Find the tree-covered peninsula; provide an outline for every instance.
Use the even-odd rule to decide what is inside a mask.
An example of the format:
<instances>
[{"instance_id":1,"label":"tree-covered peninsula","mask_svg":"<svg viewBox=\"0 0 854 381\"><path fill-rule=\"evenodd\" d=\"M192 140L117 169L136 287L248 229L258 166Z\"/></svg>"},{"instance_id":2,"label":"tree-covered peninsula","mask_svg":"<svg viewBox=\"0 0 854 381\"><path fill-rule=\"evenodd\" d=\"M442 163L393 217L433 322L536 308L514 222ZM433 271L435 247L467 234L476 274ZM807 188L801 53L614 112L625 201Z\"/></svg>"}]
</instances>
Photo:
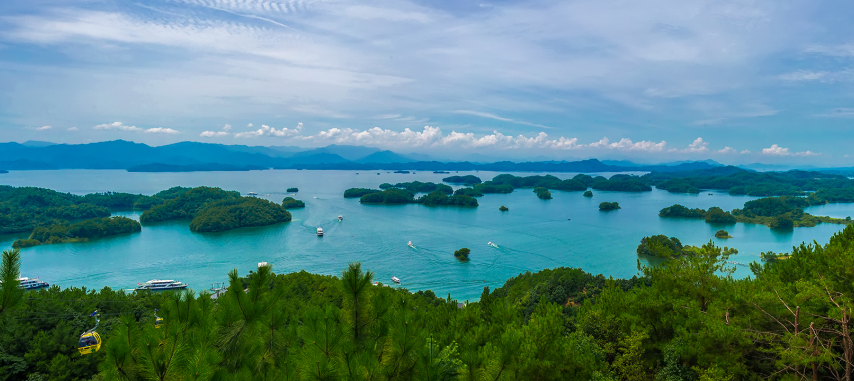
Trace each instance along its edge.
<instances>
[{"instance_id":1,"label":"tree-covered peninsula","mask_svg":"<svg viewBox=\"0 0 854 381\"><path fill-rule=\"evenodd\" d=\"M195 232L220 232L242 227L262 226L291 221L292 216L282 205L266 200L254 197L237 197L217 201L207 204L196 213L190 224L190 229Z\"/></svg>"},{"instance_id":2,"label":"tree-covered peninsula","mask_svg":"<svg viewBox=\"0 0 854 381\"><path fill-rule=\"evenodd\" d=\"M305 203L292 197L285 197L282 202L282 206L286 209L292 209L303 208L305 207Z\"/></svg>"},{"instance_id":3,"label":"tree-covered peninsula","mask_svg":"<svg viewBox=\"0 0 854 381\"><path fill-rule=\"evenodd\" d=\"M746 202L742 209L735 209L731 212L724 211L718 207L712 207L708 211L699 208L691 209L678 204L662 209L659 213L660 217L693 218L701 218L710 223L733 224L737 222L760 224L777 229L789 229L795 227L812 227L822 223L852 224L851 217L844 219L821 216L814 216L803 211L803 208L810 205L808 198L802 197L782 196L780 197L768 197Z\"/></svg>"},{"instance_id":4,"label":"tree-covered peninsula","mask_svg":"<svg viewBox=\"0 0 854 381\"><path fill-rule=\"evenodd\" d=\"M42 244L49 244L75 242L84 242L90 239L137 232L141 232L141 227L139 222L125 217L116 216L114 217L94 218L68 225L61 222L45 226L36 227L30 235L29 239L17 240L13 243L13 247L16 248L35 246Z\"/></svg>"},{"instance_id":5,"label":"tree-covered peninsula","mask_svg":"<svg viewBox=\"0 0 854 381\"><path fill-rule=\"evenodd\" d=\"M848 270L854 261L854 226L848 226L827 242L795 246L790 254L763 253L764 262L751 262L752 277L734 278L733 251L709 244L675 255L664 254L656 267L638 263L639 275L630 279L614 279L568 267L521 273L494 290L485 287L479 300L460 305L451 296L438 298L434 292L372 286L372 281L382 278L354 263L335 276L300 273L276 274L266 265L242 278L235 269L228 275L229 286L214 302L208 293L160 293L54 287L24 294L18 287L20 256L14 249L3 253L0 311L2 322L0 376L10 380L119 380L168 379L210 381L217 379L349 380L355 375L372 375L381 380L636 380L847 380L854 376L849 357L853 335L848 331L854 285ZM102 350L82 357L76 350L79 334L94 324L89 315L96 307L101 314ZM154 328L154 308L164 320L163 327Z\"/></svg>"}]
</instances>

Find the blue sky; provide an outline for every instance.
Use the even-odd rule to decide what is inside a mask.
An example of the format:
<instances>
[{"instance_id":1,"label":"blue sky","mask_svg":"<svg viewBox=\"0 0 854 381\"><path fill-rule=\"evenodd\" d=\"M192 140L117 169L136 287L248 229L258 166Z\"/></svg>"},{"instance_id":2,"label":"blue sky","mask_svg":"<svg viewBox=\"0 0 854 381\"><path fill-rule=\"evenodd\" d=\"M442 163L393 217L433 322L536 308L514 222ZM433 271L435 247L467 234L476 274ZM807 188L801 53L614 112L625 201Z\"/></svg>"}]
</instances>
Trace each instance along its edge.
<instances>
[{"instance_id":1,"label":"blue sky","mask_svg":"<svg viewBox=\"0 0 854 381\"><path fill-rule=\"evenodd\" d=\"M712 159L729 164L750 162L854 165L851 147L854 142L854 1L607 0L585 1L424 1L246 0L58 1L6 0L0 12L0 141L44 140L68 144L120 139L159 145L188 140L228 144L322 146L335 143L373 146L397 151L445 155L473 152L512 158L626 158L642 161Z\"/></svg>"}]
</instances>

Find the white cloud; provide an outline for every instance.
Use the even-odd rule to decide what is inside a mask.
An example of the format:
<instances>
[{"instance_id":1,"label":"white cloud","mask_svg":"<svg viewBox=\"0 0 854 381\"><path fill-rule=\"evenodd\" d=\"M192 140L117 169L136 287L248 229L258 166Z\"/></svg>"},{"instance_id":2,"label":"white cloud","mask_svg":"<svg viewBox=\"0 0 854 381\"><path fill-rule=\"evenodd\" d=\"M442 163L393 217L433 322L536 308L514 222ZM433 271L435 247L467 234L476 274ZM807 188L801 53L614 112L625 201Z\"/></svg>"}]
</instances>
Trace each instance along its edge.
<instances>
[{"instance_id":1,"label":"white cloud","mask_svg":"<svg viewBox=\"0 0 854 381\"><path fill-rule=\"evenodd\" d=\"M231 130L232 126L229 124L225 124L223 128L222 129L222 130L227 132Z\"/></svg>"},{"instance_id":2,"label":"white cloud","mask_svg":"<svg viewBox=\"0 0 854 381\"><path fill-rule=\"evenodd\" d=\"M102 124L94 126L94 129L99 130L112 130L133 131L140 131L144 130L135 126L129 126L125 125L121 122L117 122L106 124Z\"/></svg>"},{"instance_id":3,"label":"white cloud","mask_svg":"<svg viewBox=\"0 0 854 381\"><path fill-rule=\"evenodd\" d=\"M253 127L253 123L248 123L247 127Z\"/></svg>"},{"instance_id":4,"label":"white cloud","mask_svg":"<svg viewBox=\"0 0 854 381\"><path fill-rule=\"evenodd\" d=\"M80 130L76 127L71 127L66 130L68 131L78 131Z\"/></svg>"},{"instance_id":5,"label":"white cloud","mask_svg":"<svg viewBox=\"0 0 854 381\"><path fill-rule=\"evenodd\" d=\"M784 148L774 143L771 147L762 149L762 154L768 155L781 156L816 156L821 154L815 153L808 150L801 152L790 152L788 148Z\"/></svg>"},{"instance_id":6,"label":"white cloud","mask_svg":"<svg viewBox=\"0 0 854 381\"><path fill-rule=\"evenodd\" d=\"M303 128L302 123L299 123L294 129L283 128L279 130L266 125L263 125L258 129L254 131L250 131L235 133L234 137L240 138L247 137L245 138L254 137L266 136L277 137L282 137L289 138L294 137L300 134ZM249 127L253 126L250 122Z\"/></svg>"},{"instance_id":7,"label":"white cloud","mask_svg":"<svg viewBox=\"0 0 854 381\"><path fill-rule=\"evenodd\" d=\"M651 141L645 141L633 142L631 139L623 138L618 142L607 144L607 137L598 142L592 143L589 147L598 147L603 146L609 149L613 149L623 151L641 151L658 152L663 151L667 141L662 141L658 143L655 143ZM603 141L605 141L607 145L602 145Z\"/></svg>"},{"instance_id":8,"label":"white cloud","mask_svg":"<svg viewBox=\"0 0 854 381\"><path fill-rule=\"evenodd\" d=\"M51 126L48 125L44 126L35 128L35 130L40 131L44 131L49 130L53 127Z\"/></svg>"},{"instance_id":9,"label":"white cloud","mask_svg":"<svg viewBox=\"0 0 854 381\"><path fill-rule=\"evenodd\" d=\"M145 130L144 132L147 133L152 133L171 134L179 134L180 132L176 130L169 128L158 127L156 128L150 128Z\"/></svg>"},{"instance_id":10,"label":"white cloud","mask_svg":"<svg viewBox=\"0 0 854 381\"><path fill-rule=\"evenodd\" d=\"M695 153L703 153L708 151L708 143L704 141L701 137L696 138L687 148L681 150L677 149L671 149L672 152Z\"/></svg>"},{"instance_id":11,"label":"white cloud","mask_svg":"<svg viewBox=\"0 0 854 381\"><path fill-rule=\"evenodd\" d=\"M220 137L229 135L229 133L225 131L205 131L200 134L201 137Z\"/></svg>"},{"instance_id":12,"label":"white cloud","mask_svg":"<svg viewBox=\"0 0 854 381\"><path fill-rule=\"evenodd\" d=\"M726 147L720 150L716 151L716 153L723 154L733 154L737 153L737 150L728 146L726 146Z\"/></svg>"},{"instance_id":13,"label":"white cloud","mask_svg":"<svg viewBox=\"0 0 854 381\"><path fill-rule=\"evenodd\" d=\"M746 149L742 151L741 150L740 154L748 154L752 152Z\"/></svg>"}]
</instances>

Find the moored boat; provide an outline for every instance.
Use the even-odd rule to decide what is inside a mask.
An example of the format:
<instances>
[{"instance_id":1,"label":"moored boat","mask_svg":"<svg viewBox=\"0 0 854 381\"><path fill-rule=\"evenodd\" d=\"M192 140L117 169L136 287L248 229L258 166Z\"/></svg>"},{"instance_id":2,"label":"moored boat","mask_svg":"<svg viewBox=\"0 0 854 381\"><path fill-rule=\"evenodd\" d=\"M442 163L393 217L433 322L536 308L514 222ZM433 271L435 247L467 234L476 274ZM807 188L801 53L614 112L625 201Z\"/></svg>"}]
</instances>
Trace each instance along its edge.
<instances>
[{"instance_id":1,"label":"moored boat","mask_svg":"<svg viewBox=\"0 0 854 381\"><path fill-rule=\"evenodd\" d=\"M19 287L26 290L33 290L42 288L49 287L49 284L37 278L32 278L22 277L17 279L20 283Z\"/></svg>"},{"instance_id":2,"label":"moored boat","mask_svg":"<svg viewBox=\"0 0 854 381\"><path fill-rule=\"evenodd\" d=\"M183 289L188 287L188 285L174 280L158 280L154 279L156 280L151 280L144 283L138 283L136 290L142 290L161 291L168 290Z\"/></svg>"}]
</instances>

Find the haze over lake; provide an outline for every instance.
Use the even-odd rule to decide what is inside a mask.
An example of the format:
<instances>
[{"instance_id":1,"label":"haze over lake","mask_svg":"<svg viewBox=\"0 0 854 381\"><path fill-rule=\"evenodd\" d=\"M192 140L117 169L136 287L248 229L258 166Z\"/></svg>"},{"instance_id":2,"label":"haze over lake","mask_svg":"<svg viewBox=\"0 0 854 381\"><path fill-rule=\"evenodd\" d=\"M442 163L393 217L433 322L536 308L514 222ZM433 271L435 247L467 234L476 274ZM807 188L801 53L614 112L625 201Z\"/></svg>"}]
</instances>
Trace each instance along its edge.
<instances>
[{"instance_id":1,"label":"haze over lake","mask_svg":"<svg viewBox=\"0 0 854 381\"><path fill-rule=\"evenodd\" d=\"M401 277L403 287L413 290L431 289L441 296L449 294L458 300L477 299L486 285L493 289L519 273L563 266L578 267L595 274L628 278L638 273L636 247L642 237L657 234L678 237L684 244L699 245L714 240L718 245L736 247L741 252L730 259L745 264L759 259L760 251L785 252L804 241L824 243L845 225L826 224L784 232L774 231L763 225L740 224L723 227L707 224L701 220L665 219L658 217L658 210L677 203L694 209L717 206L729 211L756 197L734 196L718 192L703 192L699 195L673 194L655 189L651 192L635 193L593 191L595 197L583 198L580 192L552 191L553 200L539 200L531 189L518 189L510 194L489 194L479 198L479 208L427 207L420 205L361 205L357 199L343 199L344 190L354 187L377 188L382 182L439 181L449 175L426 172L395 174L388 171L309 171L283 170L240 172L133 173L117 170L62 170L54 171L14 171L0 176L0 185L33 186L80 194L109 191L150 194L175 186L214 186L243 193L254 192L275 202L281 202L290 186L301 190L295 197L306 202L306 209L292 210L292 222L257 228L245 228L219 233L192 233L187 220L144 226L142 232L79 243L44 245L23 249L22 276L34 276L63 287L73 286L127 288L154 278L183 280L196 290L208 289L211 283L227 281L227 272L236 268L243 275L263 261L273 263L275 273L305 270L314 273L337 275L349 262L360 261L375 274L375 279L388 284L391 276ZM854 215L853 204L831 204L805 209L813 215L842 217ZM471 248L471 262L459 263L452 254L461 247ZM600 213L598 203L605 201L618 201L623 209ZM0 245L7 249L16 238L26 238L27 233L0 236ZM724 227L734 238L727 240L714 239L714 232ZM474 174L487 181L500 172L461 172L452 174ZM748 268L739 265L736 276L750 276ZM115 213L137 219L140 212L127 211ZM326 235L320 239L315 234L316 227L322 227ZM570 178L576 173L554 174L561 179ZM497 209L503 204L511 210L503 213ZM496 243L498 248L489 247L486 242ZM512 173L521 177L533 173ZM411 240L416 248L406 246Z\"/></svg>"}]
</instances>

